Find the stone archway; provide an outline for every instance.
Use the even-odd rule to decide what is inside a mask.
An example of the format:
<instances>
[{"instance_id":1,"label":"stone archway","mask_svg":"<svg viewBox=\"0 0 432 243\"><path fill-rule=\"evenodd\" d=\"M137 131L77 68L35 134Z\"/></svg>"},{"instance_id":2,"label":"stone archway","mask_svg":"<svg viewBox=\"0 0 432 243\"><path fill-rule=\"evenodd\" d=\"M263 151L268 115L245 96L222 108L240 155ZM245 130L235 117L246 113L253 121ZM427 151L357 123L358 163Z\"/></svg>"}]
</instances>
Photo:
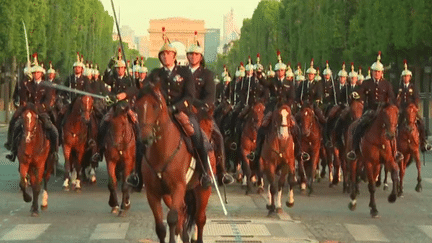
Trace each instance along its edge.
<instances>
[{"instance_id":1,"label":"stone archway","mask_svg":"<svg viewBox=\"0 0 432 243\"><path fill-rule=\"evenodd\" d=\"M169 18L165 19L150 20L149 35L149 57L153 57L157 58L160 49L163 45L162 32L162 27L165 27L167 37L169 38L171 43L177 47L178 51L177 55L177 59L181 64L185 64L186 56L184 50L186 51L189 46L193 43L194 37L194 32L197 31L198 33L198 40L202 48L204 49L204 37L205 33L204 22L203 20L192 20L184 18Z\"/></svg>"}]
</instances>

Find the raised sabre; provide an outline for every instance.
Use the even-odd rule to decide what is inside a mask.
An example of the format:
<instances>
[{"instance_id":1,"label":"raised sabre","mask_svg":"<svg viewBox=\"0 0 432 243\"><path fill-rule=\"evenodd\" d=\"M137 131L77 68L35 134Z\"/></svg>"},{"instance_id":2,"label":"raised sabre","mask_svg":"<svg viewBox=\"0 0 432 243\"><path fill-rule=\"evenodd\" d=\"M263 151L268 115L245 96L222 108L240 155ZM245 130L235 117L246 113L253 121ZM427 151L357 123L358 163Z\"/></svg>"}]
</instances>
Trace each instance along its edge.
<instances>
[{"instance_id":1,"label":"raised sabre","mask_svg":"<svg viewBox=\"0 0 432 243\"><path fill-rule=\"evenodd\" d=\"M30 71L30 54L28 40L26 28L24 21L22 19L22 21L24 32L26 44L27 58L27 67Z\"/></svg>"},{"instance_id":2,"label":"raised sabre","mask_svg":"<svg viewBox=\"0 0 432 243\"><path fill-rule=\"evenodd\" d=\"M86 95L91 96L97 98L103 99L109 101L109 97L108 96L104 96L88 92L79 90L62 85L53 83L48 81L42 81L41 84L46 86L52 88L59 90L75 93L83 95Z\"/></svg>"},{"instance_id":3,"label":"raised sabre","mask_svg":"<svg viewBox=\"0 0 432 243\"><path fill-rule=\"evenodd\" d=\"M114 5L113 0L111 0L111 3L115 20L118 33L120 45L122 52L123 57L126 65L127 65L127 62L125 53L124 49L121 35L119 25L116 14ZM128 66L127 68L126 66L126 71L125 75L128 76L129 76Z\"/></svg>"}]
</instances>

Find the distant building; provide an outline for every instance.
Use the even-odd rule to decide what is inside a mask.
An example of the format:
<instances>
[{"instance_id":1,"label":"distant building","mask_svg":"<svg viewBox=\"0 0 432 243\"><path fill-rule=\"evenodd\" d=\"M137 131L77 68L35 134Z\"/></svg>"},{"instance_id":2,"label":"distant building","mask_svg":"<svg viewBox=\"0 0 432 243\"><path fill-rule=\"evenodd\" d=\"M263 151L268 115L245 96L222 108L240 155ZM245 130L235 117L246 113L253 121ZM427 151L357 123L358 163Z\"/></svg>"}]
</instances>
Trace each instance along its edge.
<instances>
[{"instance_id":1,"label":"distant building","mask_svg":"<svg viewBox=\"0 0 432 243\"><path fill-rule=\"evenodd\" d=\"M127 25L123 25L120 29L122 40L122 42L127 44L129 49L137 49L137 45L135 42L135 32ZM113 33L112 37L114 41L118 41L119 39L119 37L117 33Z\"/></svg>"},{"instance_id":2,"label":"distant building","mask_svg":"<svg viewBox=\"0 0 432 243\"><path fill-rule=\"evenodd\" d=\"M206 31L204 39L205 46L204 53L204 58L206 62L210 63L216 61L217 58L218 48L220 44L220 29L206 29Z\"/></svg>"},{"instance_id":3,"label":"distant building","mask_svg":"<svg viewBox=\"0 0 432 243\"><path fill-rule=\"evenodd\" d=\"M236 18L234 14L234 10L232 8L231 11L223 16L223 40L222 45L228 44L230 42L236 40L240 38L240 30L236 24Z\"/></svg>"},{"instance_id":4,"label":"distant building","mask_svg":"<svg viewBox=\"0 0 432 243\"><path fill-rule=\"evenodd\" d=\"M159 51L163 44L162 33L162 27L165 27L166 34L170 41L177 49L177 60L180 64L184 65L187 61L186 56L186 51L189 46L193 43L194 37L194 32L197 31L198 33L198 40L202 48L205 49L205 45L204 36L206 32L203 20L192 20L184 18L174 17L176 18L171 18L150 20L149 35L149 57L158 57Z\"/></svg>"}]
</instances>

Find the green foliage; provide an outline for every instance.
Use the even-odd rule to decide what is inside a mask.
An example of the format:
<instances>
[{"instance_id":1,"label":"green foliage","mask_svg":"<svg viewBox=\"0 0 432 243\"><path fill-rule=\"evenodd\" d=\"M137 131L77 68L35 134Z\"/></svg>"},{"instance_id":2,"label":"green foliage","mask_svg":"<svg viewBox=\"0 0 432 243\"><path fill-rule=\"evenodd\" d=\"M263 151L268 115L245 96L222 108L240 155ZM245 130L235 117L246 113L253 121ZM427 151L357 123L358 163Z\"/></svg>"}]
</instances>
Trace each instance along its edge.
<instances>
[{"instance_id":1,"label":"green foliage","mask_svg":"<svg viewBox=\"0 0 432 243\"><path fill-rule=\"evenodd\" d=\"M218 74L222 72L225 63L232 74L241 61L246 62L249 54L254 61L257 53L261 53L261 63L267 68L270 62L274 65L277 60L276 51L281 50L282 60L286 63L291 62L293 68L297 62L308 65L312 57L315 61L315 66L323 67L327 59L334 72L340 70L343 60L347 63L354 62L356 66L361 65L365 76L368 68L376 59L378 50L383 52L382 61L386 66L391 64L391 71L398 77L402 68L402 59L407 59L412 70L416 67L421 68L432 60L432 0L414 0L410 1L400 0L305 0L262 0L255 10L251 19L245 19L241 31L241 38L236 41L227 55L219 55L216 64L209 66Z\"/></svg>"},{"instance_id":2,"label":"green foliage","mask_svg":"<svg viewBox=\"0 0 432 243\"><path fill-rule=\"evenodd\" d=\"M112 36L112 32L114 21L112 17L104 9L102 3L98 0L34 0L30 1L24 0L20 0L10 1L0 0L0 59L2 63L9 63L14 55L21 66L26 62L27 58L23 26L21 21L25 21L28 37L30 54L37 52L39 55L39 59L47 65L50 60L63 77L71 72L73 63L76 61L76 53L79 52L84 55L85 60L91 61L99 64L100 67L105 67L112 53L106 50L111 50L113 45Z\"/></svg>"}]
</instances>

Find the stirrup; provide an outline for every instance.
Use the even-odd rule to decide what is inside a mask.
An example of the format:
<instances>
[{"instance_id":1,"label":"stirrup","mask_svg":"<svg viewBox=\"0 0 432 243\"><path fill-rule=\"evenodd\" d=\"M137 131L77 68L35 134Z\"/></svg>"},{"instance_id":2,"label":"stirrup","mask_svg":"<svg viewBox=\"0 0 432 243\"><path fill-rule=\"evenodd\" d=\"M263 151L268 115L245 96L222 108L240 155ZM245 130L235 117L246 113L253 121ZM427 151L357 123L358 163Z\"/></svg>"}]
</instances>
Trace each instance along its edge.
<instances>
[{"instance_id":1,"label":"stirrup","mask_svg":"<svg viewBox=\"0 0 432 243\"><path fill-rule=\"evenodd\" d=\"M91 158L93 162L100 162L102 160L101 155L97 152L91 157L93 158Z\"/></svg>"},{"instance_id":2,"label":"stirrup","mask_svg":"<svg viewBox=\"0 0 432 243\"><path fill-rule=\"evenodd\" d=\"M251 152L246 156L249 160L254 161L255 157L255 152L253 151Z\"/></svg>"},{"instance_id":3,"label":"stirrup","mask_svg":"<svg viewBox=\"0 0 432 243\"><path fill-rule=\"evenodd\" d=\"M236 142L232 142L230 145L230 149L233 150L237 150L237 146Z\"/></svg>"},{"instance_id":4,"label":"stirrup","mask_svg":"<svg viewBox=\"0 0 432 243\"><path fill-rule=\"evenodd\" d=\"M357 157L355 151L352 150L348 152L346 156L347 156L347 159L352 160L356 160Z\"/></svg>"},{"instance_id":5,"label":"stirrup","mask_svg":"<svg viewBox=\"0 0 432 243\"><path fill-rule=\"evenodd\" d=\"M135 173L131 173L126 179L126 183L132 187L137 188L139 184L139 178L137 174Z\"/></svg>"},{"instance_id":6,"label":"stirrup","mask_svg":"<svg viewBox=\"0 0 432 243\"><path fill-rule=\"evenodd\" d=\"M301 155L301 159L302 161L306 161L310 160L310 155L306 152L302 152Z\"/></svg>"},{"instance_id":7,"label":"stirrup","mask_svg":"<svg viewBox=\"0 0 432 243\"><path fill-rule=\"evenodd\" d=\"M230 174L226 173L223 174L222 182L223 184L228 185L234 183L235 180L234 179Z\"/></svg>"},{"instance_id":8,"label":"stirrup","mask_svg":"<svg viewBox=\"0 0 432 243\"><path fill-rule=\"evenodd\" d=\"M200 183L203 188L207 188L211 186L211 180L210 176L206 173L204 174L202 174L200 181Z\"/></svg>"},{"instance_id":9,"label":"stirrup","mask_svg":"<svg viewBox=\"0 0 432 243\"><path fill-rule=\"evenodd\" d=\"M333 146L332 142L329 140L325 143L325 147L332 148Z\"/></svg>"},{"instance_id":10,"label":"stirrup","mask_svg":"<svg viewBox=\"0 0 432 243\"><path fill-rule=\"evenodd\" d=\"M425 152L430 151L432 150L432 146L430 144L426 143L423 148L423 149Z\"/></svg>"},{"instance_id":11,"label":"stirrup","mask_svg":"<svg viewBox=\"0 0 432 243\"><path fill-rule=\"evenodd\" d=\"M12 162L15 162L16 157L17 156L13 153L6 155L6 158Z\"/></svg>"},{"instance_id":12,"label":"stirrup","mask_svg":"<svg viewBox=\"0 0 432 243\"><path fill-rule=\"evenodd\" d=\"M403 154L399 151L397 151L395 156L395 160L398 162L404 159L404 158Z\"/></svg>"}]
</instances>

